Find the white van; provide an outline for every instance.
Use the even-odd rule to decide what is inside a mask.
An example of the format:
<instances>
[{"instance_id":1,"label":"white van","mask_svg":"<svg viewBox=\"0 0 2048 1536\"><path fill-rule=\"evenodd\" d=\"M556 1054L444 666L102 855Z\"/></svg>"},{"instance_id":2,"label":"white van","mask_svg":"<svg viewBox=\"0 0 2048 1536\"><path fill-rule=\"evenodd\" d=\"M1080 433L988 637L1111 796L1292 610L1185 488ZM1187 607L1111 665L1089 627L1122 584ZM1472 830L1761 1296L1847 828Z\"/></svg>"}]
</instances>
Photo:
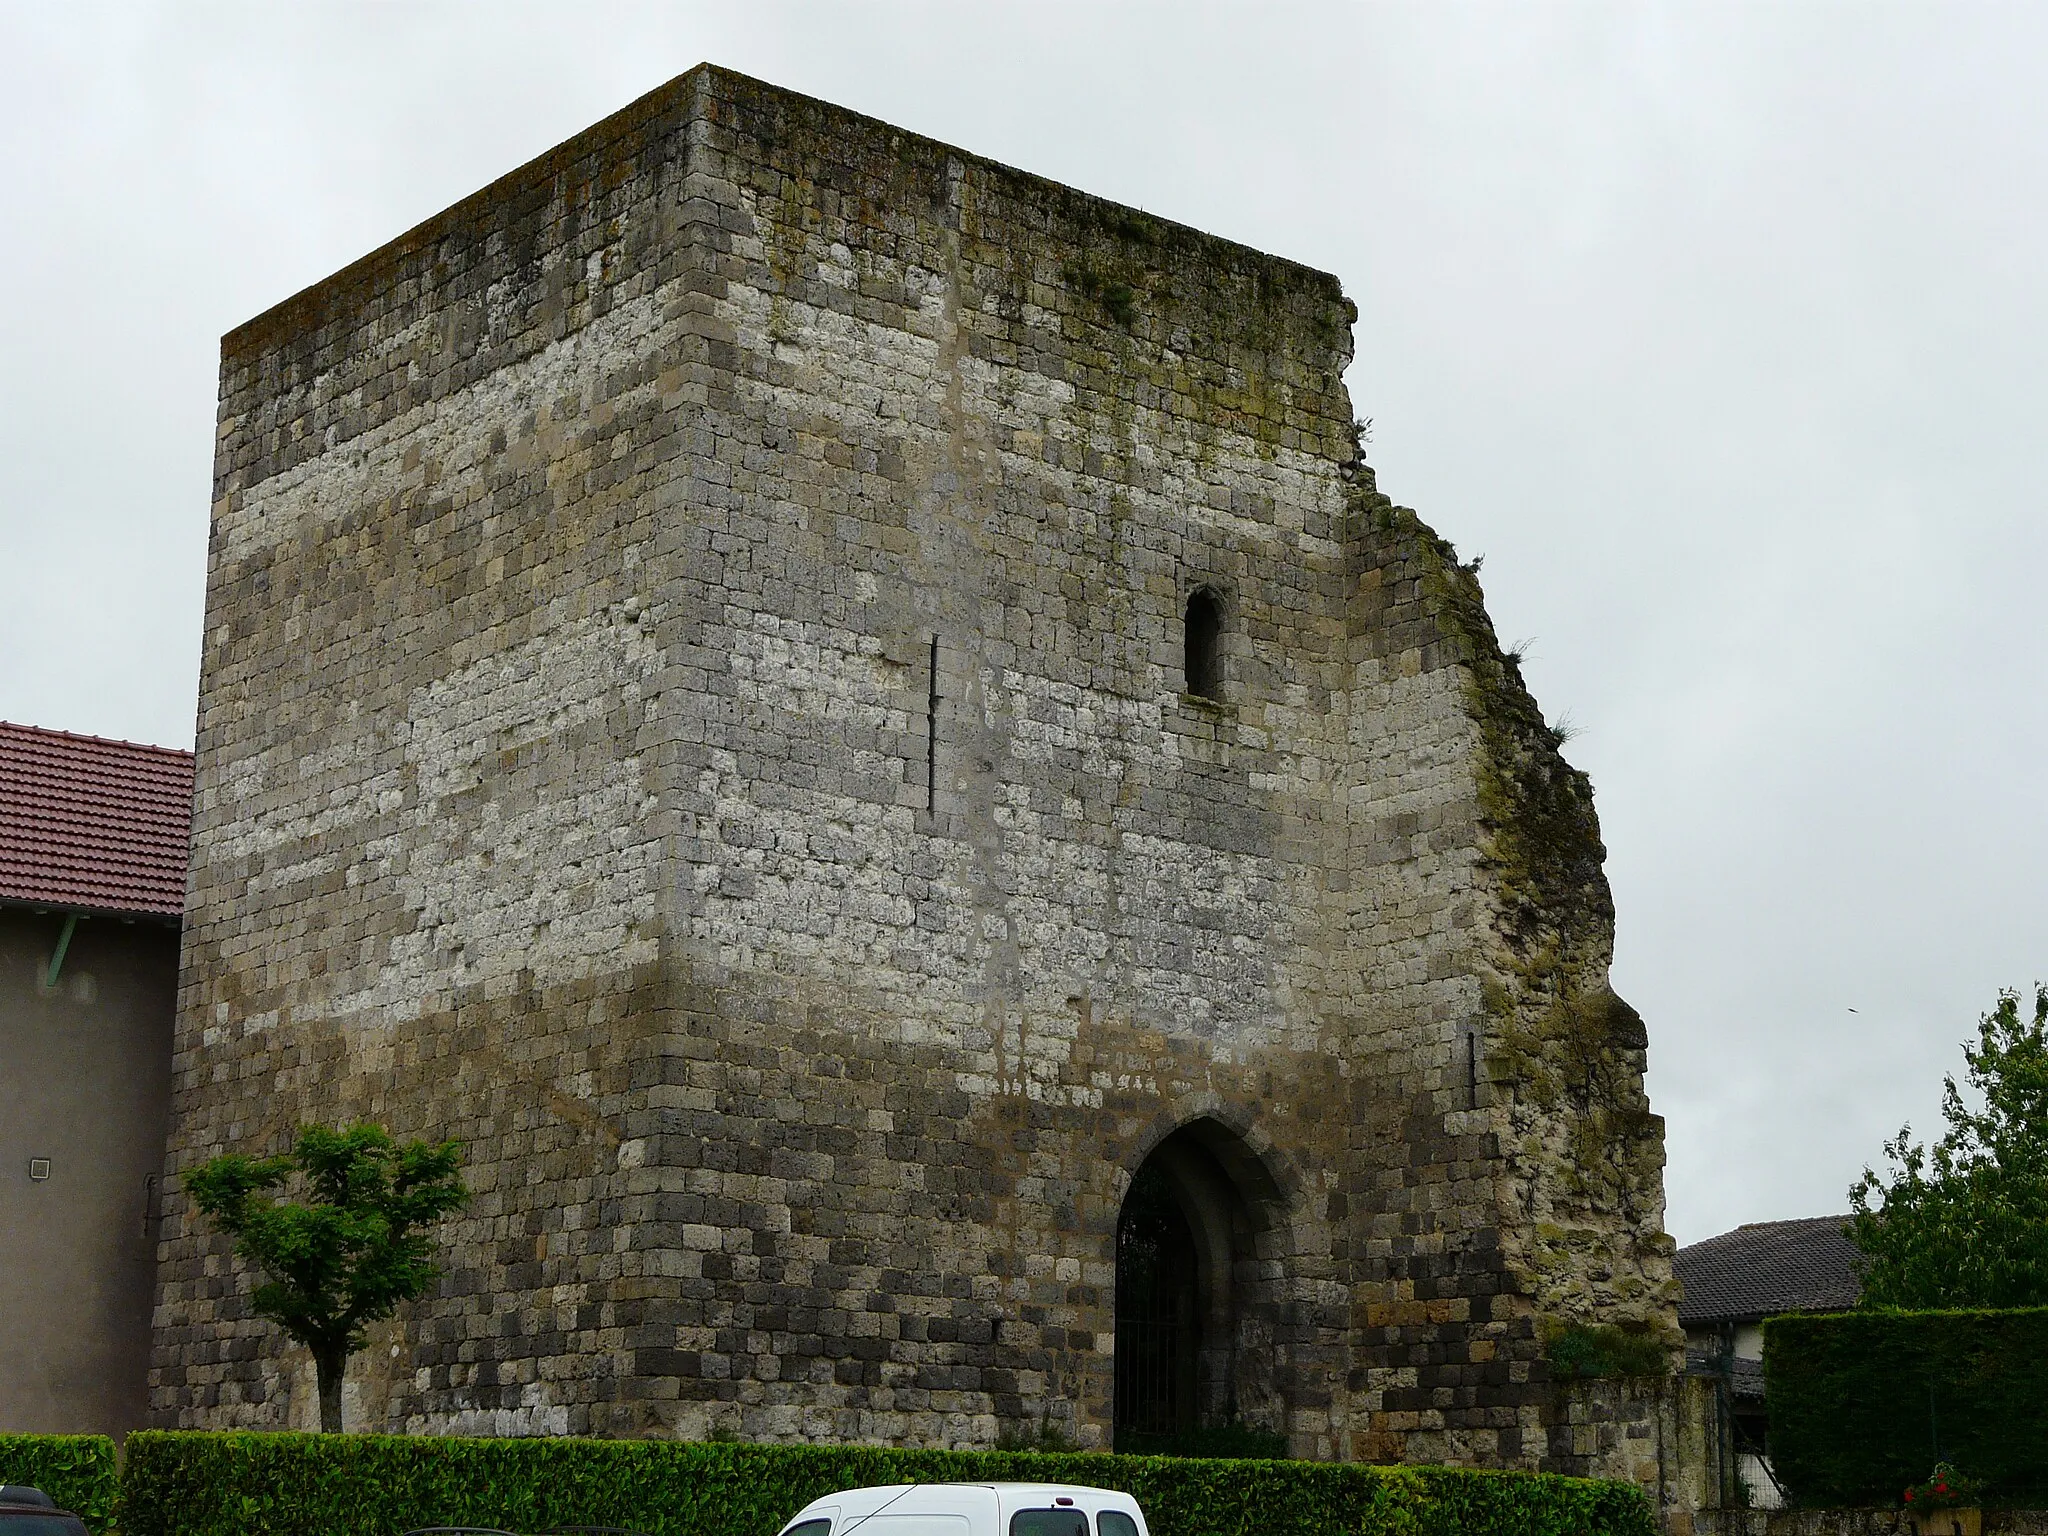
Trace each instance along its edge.
<instances>
[{"instance_id":1,"label":"white van","mask_svg":"<svg viewBox=\"0 0 2048 1536\"><path fill-rule=\"evenodd\" d=\"M815 1499L785 1525L779 1536L1150 1536L1139 1504L1128 1494L1084 1486L1028 1483L907 1484L846 1490Z\"/></svg>"}]
</instances>

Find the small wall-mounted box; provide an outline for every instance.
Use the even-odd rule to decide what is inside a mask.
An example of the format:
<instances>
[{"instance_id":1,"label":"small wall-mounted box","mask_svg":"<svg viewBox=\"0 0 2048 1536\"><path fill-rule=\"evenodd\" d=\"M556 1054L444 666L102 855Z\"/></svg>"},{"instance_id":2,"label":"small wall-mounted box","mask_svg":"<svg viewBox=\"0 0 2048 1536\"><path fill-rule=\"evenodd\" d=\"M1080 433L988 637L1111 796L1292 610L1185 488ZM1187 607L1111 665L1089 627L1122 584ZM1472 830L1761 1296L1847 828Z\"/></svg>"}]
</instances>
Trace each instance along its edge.
<instances>
[{"instance_id":1,"label":"small wall-mounted box","mask_svg":"<svg viewBox=\"0 0 2048 1536\"><path fill-rule=\"evenodd\" d=\"M51 1162L49 1158L43 1157L31 1157L28 1162L28 1170L29 1178L33 1181L43 1181L49 1179L51 1175Z\"/></svg>"}]
</instances>

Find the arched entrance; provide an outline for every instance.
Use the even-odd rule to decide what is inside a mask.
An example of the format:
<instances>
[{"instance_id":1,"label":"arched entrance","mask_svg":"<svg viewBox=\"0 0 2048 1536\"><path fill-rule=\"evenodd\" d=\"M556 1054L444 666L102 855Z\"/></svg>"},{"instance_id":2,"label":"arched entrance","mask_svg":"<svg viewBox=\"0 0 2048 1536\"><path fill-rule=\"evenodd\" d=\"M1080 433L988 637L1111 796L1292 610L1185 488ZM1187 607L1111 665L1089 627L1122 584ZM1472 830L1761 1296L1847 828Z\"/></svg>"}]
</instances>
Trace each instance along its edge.
<instances>
[{"instance_id":1,"label":"arched entrance","mask_svg":"<svg viewBox=\"0 0 2048 1536\"><path fill-rule=\"evenodd\" d=\"M1279 1192L1255 1155L1228 1127L1204 1118L1173 1133L1144 1161L1127 1191L1117 1227L1114 1444L1119 1451L1194 1454L1199 1437L1252 1420L1277 1422L1281 1406L1272 1369L1273 1286L1259 1264L1261 1245L1268 1249Z\"/></svg>"},{"instance_id":2,"label":"arched entrance","mask_svg":"<svg viewBox=\"0 0 2048 1536\"><path fill-rule=\"evenodd\" d=\"M1166 1173L1149 1160L1134 1180L1124 1202L1117 1233L1116 1308L1116 1442L1119 1449L1135 1449L1140 1440L1176 1436L1198 1425L1196 1383L1203 1313L1194 1236Z\"/></svg>"}]
</instances>

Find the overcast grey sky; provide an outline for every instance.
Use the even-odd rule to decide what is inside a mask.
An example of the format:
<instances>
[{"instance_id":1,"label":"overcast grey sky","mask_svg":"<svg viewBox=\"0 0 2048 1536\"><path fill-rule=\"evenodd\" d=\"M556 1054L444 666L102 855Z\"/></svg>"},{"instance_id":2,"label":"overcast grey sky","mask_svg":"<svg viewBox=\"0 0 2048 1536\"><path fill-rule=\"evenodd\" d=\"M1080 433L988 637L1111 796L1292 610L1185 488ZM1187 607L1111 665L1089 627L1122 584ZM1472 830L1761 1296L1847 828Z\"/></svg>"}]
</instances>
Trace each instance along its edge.
<instances>
[{"instance_id":1,"label":"overcast grey sky","mask_svg":"<svg viewBox=\"0 0 2048 1536\"><path fill-rule=\"evenodd\" d=\"M1827 1213L1900 1122L1937 1130L1939 1079L1997 988L2048 976L2048 815L2043 802L2048 353L2048 9L1941 6L951 5L170 5L105 9L0 0L0 126L10 186L0 250L0 718L189 747L195 702L219 334L705 58L1337 273L1361 309L1351 386L1384 488L1484 563L1490 605L1504 640L1533 639L1528 673L1546 709L1581 728L1568 753L1595 777L1620 915L1616 983L1651 1023L1653 1101L1668 1120L1670 1229L1687 1242L1747 1221Z\"/></svg>"}]
</instances>

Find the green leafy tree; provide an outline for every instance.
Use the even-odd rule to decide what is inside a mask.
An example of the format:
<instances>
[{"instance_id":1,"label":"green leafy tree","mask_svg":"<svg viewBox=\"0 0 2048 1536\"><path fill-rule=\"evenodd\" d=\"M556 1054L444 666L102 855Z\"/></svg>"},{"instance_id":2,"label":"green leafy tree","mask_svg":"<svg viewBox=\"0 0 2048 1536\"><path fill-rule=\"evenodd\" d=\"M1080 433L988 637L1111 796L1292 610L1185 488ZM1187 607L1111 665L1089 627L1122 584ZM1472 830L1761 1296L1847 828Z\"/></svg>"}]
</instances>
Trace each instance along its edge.
<instances>
[{"instance_id":1,"label":"green leafy tree","mask_svg":"<svg viewBox=\"0 0 2048 1536\"><path fill-rule=\"evenodd\" d=\"M365 1344L367 1326L392 1315L401 1303L420 1296L438 1275L425 1228L464 1204L469 1194L459 1177L459 1143L396 1142L372 1123L337 1130L303 1126L290 1153L266 1159L226 1153L185 1176L184 1185L200 1210L234 1239L238 1252L269 1277L253 1294L253 1307L311 1350L315 1362L322 1429L333 1434L342 1430L341 1389L347 1356ZM309 1199L302 1204L273 1193L297 1174Z\"/></svg>"},{"instance_id":2,"label":"green leafy tree","mask_svg":"<svg viewBox=\"0 0 2048 1536\"><path fill-rule=\"evenodd\" d=\"M1943 1111L1949 1128L1930 1152L1910 1139L1910 1126L1884 1146L1894 1174L1888 1182L1868 1169L1850 1193L1853 1213L1847 1233L1862 1253L1863 1306L1874 1309L2005 1308L2048 1305L2048 987L2036 986L2031 1020L2022 1016L2019 992L2004 990L1994 1011L1982 1017L1976 1047L1964 1046L1968 1082L1984 1103L1980 1111L1966 1103L1953 1076L1946 1078Z\"/></svg>"}]
</instances>

